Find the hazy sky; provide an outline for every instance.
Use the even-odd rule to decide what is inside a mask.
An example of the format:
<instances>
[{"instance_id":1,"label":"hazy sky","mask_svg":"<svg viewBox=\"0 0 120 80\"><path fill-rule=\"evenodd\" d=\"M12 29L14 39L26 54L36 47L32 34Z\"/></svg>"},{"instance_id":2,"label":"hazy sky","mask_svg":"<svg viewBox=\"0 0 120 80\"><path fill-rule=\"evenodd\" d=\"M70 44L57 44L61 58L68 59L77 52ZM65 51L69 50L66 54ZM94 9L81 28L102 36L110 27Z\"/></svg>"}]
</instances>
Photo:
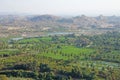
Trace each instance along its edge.
<instances>
[{"instance_id":1,"label":"hazy sky","mask_svg":"<svg viewBox=\"0 0 120 80\"><path fill-rule=\"evenodd\" d=\"M0 0L0 12L17 13L21 13L38 14L45 14L62 15L79 15L83 14L88 15L101 15L99 14L108 15L120 15L120 0Z\"/></svg>"}]
</instances>

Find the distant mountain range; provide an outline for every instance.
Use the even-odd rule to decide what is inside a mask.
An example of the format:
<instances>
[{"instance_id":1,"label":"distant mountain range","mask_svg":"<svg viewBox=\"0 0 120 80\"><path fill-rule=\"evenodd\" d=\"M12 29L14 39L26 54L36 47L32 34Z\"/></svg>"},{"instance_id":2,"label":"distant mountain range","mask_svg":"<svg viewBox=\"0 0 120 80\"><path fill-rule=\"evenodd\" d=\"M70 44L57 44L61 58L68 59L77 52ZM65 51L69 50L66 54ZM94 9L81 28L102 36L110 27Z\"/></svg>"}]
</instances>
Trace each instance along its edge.
<instances>
[{"instance_id":1,"label":"distant mountain range","mask_svg":"<svg viewBox=\"0 0 120 80\"><path fill-rule=\"evenodd\" d=\"M31 35L36 33L36 35L40 35L41 33L48 32L75 32L80 33L82 30L85 34L85 31L93 33L91 32L94 31L92 32L97 31L98 31L98 33L102 31L103 32L110 31L114 31L118 30L119 32L120 28L120 17L118 16L102 16L102 15L95 17L89 17L84 15L80 16L66 18L58 16L48 15L32 15L26 16L10 15L0 15L0 27L2 31L2 29L6 30L10 30L9 31L8 33L15 30L17 31L18 29L18 32L17 32L19 35L31 33Z\"/></svg>"}]
</instances>

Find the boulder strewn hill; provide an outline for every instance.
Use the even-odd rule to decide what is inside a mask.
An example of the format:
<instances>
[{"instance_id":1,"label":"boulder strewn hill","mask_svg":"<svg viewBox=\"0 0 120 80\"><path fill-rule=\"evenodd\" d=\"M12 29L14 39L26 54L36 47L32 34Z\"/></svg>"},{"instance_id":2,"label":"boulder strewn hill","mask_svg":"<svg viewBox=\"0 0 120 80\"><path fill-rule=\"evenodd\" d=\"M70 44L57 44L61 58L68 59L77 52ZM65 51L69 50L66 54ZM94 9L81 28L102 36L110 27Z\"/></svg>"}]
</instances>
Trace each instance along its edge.
<instances>
[{"instance_id":1,"label":"boulder strewn hill","mask_svg":"<svg viewBox=\"0 0 120 80\"><path fill-rule=\"evenodd\" d=\"M88 17L84 15L80 16L72 17L68 18L58 17L60 16L46 15L37 15L25 16L9 15L1 15L0 18L0 33L7 36L10 35L15 35L13 34L22 35L27 34L35 36L33 35L40 35L45 33L43 32L76 32L80 33L81 32L88 33L91 32L89 33L94 33L96 30L99 34L100 33L108 31L111 31L120 30L120 17L114 16L102 16L102 15L95 17ZM87 32L86 31L87 29Z\"/></svg>"}]
</instances>

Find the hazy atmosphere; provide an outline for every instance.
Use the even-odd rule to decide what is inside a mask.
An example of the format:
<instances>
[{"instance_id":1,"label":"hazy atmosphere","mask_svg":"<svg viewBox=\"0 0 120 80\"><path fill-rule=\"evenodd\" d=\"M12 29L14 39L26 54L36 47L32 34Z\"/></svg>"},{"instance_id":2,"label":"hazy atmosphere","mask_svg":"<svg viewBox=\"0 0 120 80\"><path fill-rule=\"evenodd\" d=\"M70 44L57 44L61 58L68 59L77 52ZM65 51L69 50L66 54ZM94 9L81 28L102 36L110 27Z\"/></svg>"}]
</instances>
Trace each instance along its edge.
<instances>
[{"instance_id":1,"label":"hazy atmosphere","mask_svg":"<svg viewBox=\"0 0 120 80\"><path fill-rule=\"evenodd\" d=\"M0 0L0 80L120 80L120 0Z\"/></svg>"},{"instance_id":2,"label":"hazy atmosphere","mask_svg":"<svg viewBox=\"0 0 120 80\"><path fill-rule=\"evenodd\" d=\"M115 15L119 16L120 14L120 4L119 6L120 1L118 0L0 0L0 11L1 13L18 14L44 14L61 15L79 15L84 14L88 16L94 16L99 15L101 14L110 16L111 15Z\"/></svg>"}]
</instances>

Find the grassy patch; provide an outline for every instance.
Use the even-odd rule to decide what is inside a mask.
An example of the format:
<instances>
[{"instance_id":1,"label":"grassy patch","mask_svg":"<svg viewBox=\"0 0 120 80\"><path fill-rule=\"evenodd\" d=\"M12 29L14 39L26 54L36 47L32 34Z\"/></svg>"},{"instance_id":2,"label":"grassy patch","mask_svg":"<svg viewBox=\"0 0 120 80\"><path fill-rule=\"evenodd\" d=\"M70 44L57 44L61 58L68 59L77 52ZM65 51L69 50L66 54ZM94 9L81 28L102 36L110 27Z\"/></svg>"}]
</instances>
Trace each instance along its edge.
<instances>
[{"instance_id":1,"label":"grassy patch","mask_svg":"<svg viewBox=\"0 0 120 80\"><path fill-rule=\"evenodd\" d=\"M14 77L11 77L7 79L10 80L34 80L30 78L22 78L16 77L18 78Z\"/></svg>"},{"instance_id":2,"label":"grassy patch","mask_svg":"<svg viewBox=\"0 0 120 80\"><path fill-rule=\"evenodd\" d=\"M0 55L15 55L20 53L21 52L17 49L6 49L4 50L0 50Z\"/></svg>"},{"instance_id":3,"label":"grassy patch","mask_svg":"<svg viewBox=\"0 0 120 80\"><path fill-rule=\"evenodd\" d=\"M94 50L89 48L77 48L73 46L63 46L62 49L59 49L64 53L71 54L69 53L78 54L85 54L83 53L88 54L89 54L93 52L94 52Z\"/></svg>"}]
</instances>

